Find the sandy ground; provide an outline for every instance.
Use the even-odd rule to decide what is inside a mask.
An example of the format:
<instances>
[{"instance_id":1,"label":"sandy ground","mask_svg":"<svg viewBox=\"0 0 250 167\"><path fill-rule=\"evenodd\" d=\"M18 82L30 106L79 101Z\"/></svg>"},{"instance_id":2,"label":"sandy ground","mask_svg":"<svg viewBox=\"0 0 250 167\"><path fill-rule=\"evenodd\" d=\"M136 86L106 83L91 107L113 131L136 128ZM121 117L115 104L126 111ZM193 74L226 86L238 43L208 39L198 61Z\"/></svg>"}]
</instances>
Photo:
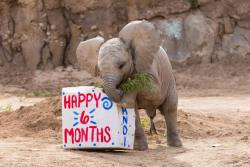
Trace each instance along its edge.
<instances>
[{"instance_id":1,"label":"sandy ground","mask_svg":"<svg viewBox=\"0 0 250 167\"><path fill-rule=\"evenodd\" d=\"M203 64L186 67L175 67L174 69L179 95L178 127L183 143L183 148L177 148L170 147L166 146L165 125L163 118L158 114L155 120L158 135L151 136L148 132L149 122L142 110L141 112L144 128L148 137L149 151L128 151L100 152L76 150L63 150L61 146L61 109L60 98L56 97L51 98L47 96L57 96L62 87L71 86L90 85L97 80L83 71L79 71L71 68L61 68L50 71L37 71L33 73L28 71L0 70L0 166L47 166L115 166L186 167L192 166L197 167L250 167L250 69L249 65L250 61L238 61L233 59L232 61L215 64Z\"/></svg>"},{"instance_id":2,"label":"sandy ground","mask_svg":"<svg viewBox=\"0 0 250 167\"><path fill-rule=\"evenodd\" d=\"M249 166L250 164L250 100L250 96L243 95L239 96L199 97L186 97L180 98L179 104L179 108L187 114L189 122L187 128L181 124L185 131L181 134L184 146L183 148L175 148L166 146L164 133L161 133L162 125L163 120L159 114L155 120L157 128L160 129L160 135L148 136L150 150L146 151L127 151L105 152L95 152L76 150L63 150L59 140L53 140L53 137L49 138L41 138L32 136L26 137L21 137L17 135L13 135L10 137L3 138L0 134L0 166L178 166L198 166L221 167ZM11 97L2 98L1 97L0 103ZM181 116L180 121L185 122ZM199 133L190 132L195 130ZM30 101L30 99L25 100Z\"/></svg>"},{"instance_id":3,"label":"sandy ground","mask_svg":"<svg viewBox=\"0 0 250 167\"><path fill-rule=\"evenodd\" d=\"M16 96L12 96L7 94L3 96L0 96L0 112L6 111L10 111L19 109L22 106L30 106L43 100L45 98L31 98L23 96L24 97Z\"/></svg>"}]
</instances>

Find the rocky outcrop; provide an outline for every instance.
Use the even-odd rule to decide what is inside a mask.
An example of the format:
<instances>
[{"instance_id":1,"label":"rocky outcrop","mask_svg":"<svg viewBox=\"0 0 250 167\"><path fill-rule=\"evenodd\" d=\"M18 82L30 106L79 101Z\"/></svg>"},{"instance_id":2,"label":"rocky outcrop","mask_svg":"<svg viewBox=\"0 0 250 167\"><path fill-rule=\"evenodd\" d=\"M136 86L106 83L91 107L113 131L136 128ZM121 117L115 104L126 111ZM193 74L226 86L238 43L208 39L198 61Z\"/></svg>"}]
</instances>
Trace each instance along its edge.
<instances>
[{"instance_id":1,"label":"rocky outcrop","mask_svg":"<svg viewBox=\"0 0 250 167\"><path fill-rule=\"evenodd\" d=\"M200 13L193 15L195 14L188 15L184 22L185 36L185 40L190 51L192 56L196 57L200 57L204 60L207 61L212 54L213 53L215 41L217 33L217 24L212 20L203 16L201 13Z\"/></svg>"},{"instance_id":2,"label":"rocky outcrop","mask_svg":"<svg viewBox=\"0 0 250 167\"><path fill-rule=\"evenodd\" d=\"M43 0L39 1L27 0L17 1L14 0L10 1L6 1L2 2L4 6L1 10L5 9L4 13L0 15L2 21L8 23L6 27L0 25L1 35L6 37L2 42L2 48L10 48L9 55L10 59L6 59L6 56L2 56L0 52L1 59L6 63L11 63L17 61L17 64L21 66L27 66L28 68L33 70L38 68L43 69L49 69L59 65L63 65L63 58L65 55L66 44L69 36L66 32L67 28L67 23L64 18L64 14L60 6L60 1L49 1ZM3 25L4 23L0 24Z\"/></svg>"},{"instance_id":3,"label":"rocky outcrop","mask_svg":"<svg viewBox=\"0 0 250 167\"><path fill-rule=\"evenodd\" d=\"M163 41L163 45L170 57L171 61L182 62L194 59L198 62L208 62L219 61L221 57L233 55L236 56L249 56L249 41L245 34L249 34L250 26L250 0L239 0L236 2L232 0L125 0L52 0L0 0L0 66L26 67L32 70L39 69L51 69L58 66L77 65L75 50L79 42L99 35L107 39L115 36L122 27L129 21L139 19L148 19L155 23L158 28L162 31Z\"/></svg>"},{"instance_id":4,"label":"rocky outcrop","mask_svg":"<svg viewBox=\"0 0 250 167\"><path fill-rule=\"evenodd\" d=\"M151 19L157 17L161 17L165 18L171 15L186 12L190 10L191 6L191 5L188 0L135 0L127 0L128 2L128 12L129 20L142 19Z\"/></svg>"},{"instance_id":5,"label":"rocky outcrop","mask_svg":"<svg viewBox=\"0 0 250 167\"><path fill-rule=\"evenodd\" d=\"M196 12L183 17L172 18L167 20L163 19L153 21L158 28L162 31L163 39L163 46L165 50L167 50L168 55L172 61L183 62L193 57L195 57L198 61L202 61L202 60L206 61L213 53L216 38L217 34L217 23L210 19L205 17L202 13Z\"/></svg>"},{"instance_id":6,"label":"rocky outcrop","mask_svg":"<svg viewBox=\"0 0 250 167\"><path fill-rule=\"evenodd\" d=\"M10 66L14 65L22 67L27 67L32 70L39 69L50 69L64 65L76 65L76 59L75 50L80 41L93 37L99 34L107 38L112 36L128 21L126 9L123 9L127 2L121 1L114 2L110 0L101 1L77 0L10 0L4 0L0 2L0 66Z\"/></svg>"},{"instance_id":7,"label":"rocky outcrop","mask_svg":"<svg viewBox=\"0 0 250 167\"><path fill-rule=\"evenodd\" d=\"M184 41L185 37L184 23L184 18L178 18L174 17L167 20L165 19L155 19L152 21L155 25L162 33L161 33L163 41L162 45L165 50L167 51L168 55L172 61L182 62L186 60L187 58L191 57L191 53L185 40Z\"/></svg>"},{"instance_id":8,"label":"rocky outcrop","mask_svg":"<svg viewBox=\"0 0 250 167\"><path fill-rule=\"evenodd\" d=\"M189 0L190 4L193 6L196 1L197 5L197 9L192 11L174 15L166 18L162 17L153 19L153 21L157 27L161 30L163 38L163 45L167 52L171 60L180 63L189 61L194 63L207 62L207 63L217 61L227 56L236 56L240 57L249 56L249 50L250 42L248 38L250 22L250 1L246 0L241 0L240 3L229 0L213 1L215 0L201 0L195 1Z\"/></svg>"},{"instance_id":9,"label":"rocky outcrop","mask_svg":"<svg viewBox=\"0 0 250 167\"><path fill-rule=\"evenodd\" d=\"M222 51L225 52L224 55L240 56L244 57L246 56L250 56L250 30L245 29L238 27L236 27L233 34L228 35L224 35L223 37L222 44Z\"/></svg>"}]
</instances>

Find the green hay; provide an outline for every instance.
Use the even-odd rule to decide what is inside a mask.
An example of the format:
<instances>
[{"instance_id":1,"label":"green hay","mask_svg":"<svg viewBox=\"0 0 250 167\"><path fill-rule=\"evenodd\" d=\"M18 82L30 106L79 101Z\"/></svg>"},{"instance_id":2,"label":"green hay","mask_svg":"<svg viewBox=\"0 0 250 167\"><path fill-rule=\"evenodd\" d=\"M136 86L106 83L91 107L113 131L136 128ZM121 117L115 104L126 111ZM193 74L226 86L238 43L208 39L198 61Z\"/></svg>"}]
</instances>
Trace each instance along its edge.
<instances>
[{"instance_id":1,"label":"green hay","mask_svg":"<svg viewBox=\"0 0 250 167\"><path fill-rule=\"evenodd\" d=\"M136 91L151 91L153 87L152 84L152 79L145 73L138 73L133 75L125 81L121 83L120 88L125 94L130 93ZM99 83L91 83L91 85L99 88L103 88L103 85Z\"/></svg>"},{"instance_id":2,"label":"green hay","mask_svg":"<svg viewBox=\"0 0 250 167\"><path fill-rule=\"evenodd\" d=\"M152 84L152 80L147 74L143 73L138 73L133 75L120 85L121 90L125 93L130 93L136 91L151 90L153 88Z\"/></svg>"},{"instance_id":3,"label":"green hay","mask_svg":"<svg viewBox=\"0 0 250 167\"><path fill-rule=\"evenodd\" d=\"M144 129L148 129L150 126L150 119L147 117L141 117L141 125L143 128Z\"/></svg>"}]
</instances>

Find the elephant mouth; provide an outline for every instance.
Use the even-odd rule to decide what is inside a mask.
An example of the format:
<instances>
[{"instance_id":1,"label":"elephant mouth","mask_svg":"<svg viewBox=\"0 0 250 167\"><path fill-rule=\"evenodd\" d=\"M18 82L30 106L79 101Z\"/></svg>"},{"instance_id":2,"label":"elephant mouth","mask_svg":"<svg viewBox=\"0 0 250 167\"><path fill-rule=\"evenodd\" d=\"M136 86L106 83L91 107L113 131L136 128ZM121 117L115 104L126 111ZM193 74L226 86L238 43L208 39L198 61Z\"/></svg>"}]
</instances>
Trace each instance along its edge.
<instances>
[{"instance_id":1,"label":"elephant mouth","mask_svg":"<svg viewBox=\"0 0 250 167\"><path fill-rule=\"evenodd\" d=\"M122 91L119 89L113 89L105 88L104 86L104 93L106 93L114 102L119 103L123 97L124 94L123 91Z\"/></svg>"}]
</instances>

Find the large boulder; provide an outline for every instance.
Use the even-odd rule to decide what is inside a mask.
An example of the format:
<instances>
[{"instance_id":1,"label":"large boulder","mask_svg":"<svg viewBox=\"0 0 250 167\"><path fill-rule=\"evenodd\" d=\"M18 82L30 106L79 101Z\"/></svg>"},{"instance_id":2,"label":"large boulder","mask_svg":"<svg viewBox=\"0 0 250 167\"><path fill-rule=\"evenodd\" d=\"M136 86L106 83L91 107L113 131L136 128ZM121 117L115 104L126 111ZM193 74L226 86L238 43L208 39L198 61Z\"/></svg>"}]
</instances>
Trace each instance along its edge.
<instances>
[{"instance_id":1,"label":"large boulder","mask_svg":"<svg viewBox=\"0 0 250 167\"><path fill-rule=\"evenodd\" d=\"M237 21L238 26L242 28L250 29L250 13L249 16L244 17Z\"/></svg>"},{"instance_id":2,"label":"large boulder","mask_svg":"<svg viewBox=\"0 0 250 167\"><path fill-rule=\"evenodd\" d=\"M170 19L160 19L154 20L152 21L161 32L162 36L162 45L165 50L166 50L169 57L171 61L178 62L182 62L184 61L191 56L191 53L189 49L185 40L183 23L183 19L181 18L172 18Z\"/></svg>"},{"instance_id":3,"label":"large boulder","mask_svg":"<svg viewBox=\"0 0 250 167\"><path fill-rule=\"evenodd\" d=\"M171 60L177 62L183 62L187 60L192 57L195 57L201 60L208 60L213 52L213 50L217 33L217 24L210 19L204 16L198 12L199 13L189 15L185 18L180 17L176 18L172 18L167 20L163 19L154 20L156 27L161 30L163 39L163 47L167 52Z\"/></svg>"},{"instance_id":4,"label":"large boulder","mask_svg":"<svg viewBox=\"0 0 250 167\"><path fill-rule=\"evenodd\" d=\"M248 56L250 55L250 30L241 28L240 27L236 27L234 33L229 35L225 35L223 36L222 45L222 50L226 53L225 55L239 56L243 57Z\"/></svg>"},{"instance_id":5,"label":"large boulder","mask_svg":"<svg viewBox=\"0 0 250 167\"><path fill-rule=\"evenodd\" d=\"M211 55L213 52L215 42L217 34L217 25L214 21L206 17L199 12L195 14L190 14L184 21L185 36L185 40L187 44L188 48L191 52L191 55L196 57L200 57L204 60L206 61L210 59Z\"/></svg>"}]
</instances>

